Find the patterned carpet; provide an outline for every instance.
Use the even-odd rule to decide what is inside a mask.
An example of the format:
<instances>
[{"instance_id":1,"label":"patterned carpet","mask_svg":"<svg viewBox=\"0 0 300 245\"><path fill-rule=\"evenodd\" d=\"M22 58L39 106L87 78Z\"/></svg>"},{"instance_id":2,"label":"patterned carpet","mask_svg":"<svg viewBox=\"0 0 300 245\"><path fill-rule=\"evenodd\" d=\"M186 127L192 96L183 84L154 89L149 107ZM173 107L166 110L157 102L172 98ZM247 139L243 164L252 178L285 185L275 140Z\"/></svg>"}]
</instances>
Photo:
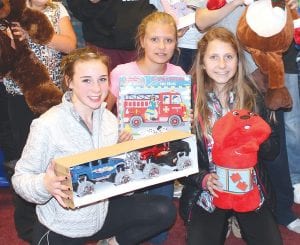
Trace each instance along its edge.
<instances>
[{"instance_id":1,"label":"patterned carpet","mask_svg":"<svg viewBox=\"0 0 300 245\"><path fill-rule=\"evenodd\" d=\"M0 244L11 245L27 245L29 244L19 239L18 238L14 227L13 214L12 197L10 188L0 187ZM182 220L178 216L175 224L170 231L168 240L162 245L185 245L185 232ZM293 232L291 232L284 227L280 226L280 230L284 241L284 245L300 245L300 235ZM236 239L231 233L229 237L226 241L225 245L242 245L247 244L241 239ZM300 205L294 205L294 210L300 217ZM174 202L177 206L178 204L177 199L175 199ZM86 245L95 245L94 241L93 243L89 243ZM149 243L145 243L142 245L150 245Z\"/></svg>"}]
</instances>

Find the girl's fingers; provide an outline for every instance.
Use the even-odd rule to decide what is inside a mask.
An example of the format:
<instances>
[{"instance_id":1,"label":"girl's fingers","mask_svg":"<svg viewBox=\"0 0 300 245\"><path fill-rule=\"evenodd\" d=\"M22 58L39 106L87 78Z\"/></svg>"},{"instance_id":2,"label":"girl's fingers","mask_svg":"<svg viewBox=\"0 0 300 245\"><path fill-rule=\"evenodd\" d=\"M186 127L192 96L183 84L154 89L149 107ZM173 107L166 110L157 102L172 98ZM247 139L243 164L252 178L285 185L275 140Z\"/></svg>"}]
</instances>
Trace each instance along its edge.
<instances>
[{"instance_id":1,"label":"girl's fingers","mask_svg":"<svg viewBox=\"0 0 300 245\"><path fill-rule=\"evenodd\" d=\"M210 174L209 175L207 181L207 187L208 191L215 197L219 197L218 196L215 191L216 190L220 192L224 191L222 189L222 185L218 180L218 175L214 174L216 173L212 173Z\"/></svg>"},{"instance_id":2,"label":"girl's fingers","mask_svg":"<svg viewBox=\"0 0 300 245\"><path fill-rule=\"evenodd\" d=\"M28 33L22 28L20 26L14 25L12 28L12 30L14 34L14 35L18 36L19 40L21 41L27 38L28 37Z\"/></svg>"},{"instance_id":3,"label":"girl's fingers","mask_svg":"<svg viewBox=\"0 0 300 245\"><path fill-rule=\"evenodd\" d=\"M67 207L63 200L60 196L55 196L55 198L62 207L67 208Z\"/></svg>"},{"instance_id":4,"label":"girl's fingers","mask_svg":"<svg viewBox=\"0 0 300 245\"><path fill-rule=\"evenodd\" d=\"M69 186L65 185L61 185L60 189L64 191L70 191L71 189Z\"/></svg>"},{"instance_id":5,"label":"girl's fingers","mask_svg":"<svg viewBox=\"0 0 300 245\"><path fill-rule=\"evenodd\" d=\"M70 199L71 197L61 189L56 189L53 191L53 196L56 198L58 196L62 197L60 198Z\"/></svg>"},{"instance_id":6,"label":"girl's fingers","mask_svg":"<svg viewBox=\"0 0 300 245\"><path fill-rule=\"evenodd\" d=\"M209 191L211 194L212 195L217 198L219 197L215 192L213 188L210 188Z\"/></svg>"},{"instance_id":7,"label":"girl's fingers","mask_svg":"<svg viewBox=\"0 0 300 245\"><path fill-rule=\"evenodd\" d=\"M133 137L131 133L124 130L125 131L123 131L120 133L118 141L119 143L131 140L133 139Z\"/></svg>"}]
</instances>

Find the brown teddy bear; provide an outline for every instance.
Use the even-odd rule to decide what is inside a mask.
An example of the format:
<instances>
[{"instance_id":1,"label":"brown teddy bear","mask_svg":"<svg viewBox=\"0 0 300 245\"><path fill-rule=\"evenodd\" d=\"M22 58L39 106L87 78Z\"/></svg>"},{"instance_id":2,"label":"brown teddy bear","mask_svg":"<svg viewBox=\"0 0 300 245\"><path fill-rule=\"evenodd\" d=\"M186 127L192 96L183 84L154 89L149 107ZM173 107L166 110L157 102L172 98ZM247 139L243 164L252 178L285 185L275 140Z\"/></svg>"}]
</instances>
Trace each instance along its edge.
<instances>
[{"instance_id":1,"label":"brown teddy bear","mask_svg":"<svg viewBox=\"0 0 300 245\"><path fill-rule=\"evenodd\" d=\"M297 16L296 12L292 12L286 4L284 0L258 0L248 6L239 21L237 32L237 36L246 49L251 53L254 60L264 74L268 76L268 89L265 98L265 103L268 108L272 110L276 110L280 108L290 108L292 105L292 100L288 91L285 86L284 67L282 59L282 55L289 47L293 39L293 25L292 14Z\"/></svg>"},{"instance_id":2,"label":"brown teddy bear","mask_svg":"<svg viewBox=\"0 0 300 245\"><path fill-rule=\"evenodd\" d=\"M54 105L59 104L61 101L62 93L51 80L46 68L29 48L26 40L24 41L19 41L17 37L13 35L11 30L12 22L19 22L22 28L28 32L30 38L35 42L41 44L46 44L53 38L54 30L48 19L43 13L31 9L26 6L26 0L0 0L0 77L9 76L18 84L22 91L26 101L31 110L36 114L40 114L44 112Z\"/></svg>"}]
</instances>

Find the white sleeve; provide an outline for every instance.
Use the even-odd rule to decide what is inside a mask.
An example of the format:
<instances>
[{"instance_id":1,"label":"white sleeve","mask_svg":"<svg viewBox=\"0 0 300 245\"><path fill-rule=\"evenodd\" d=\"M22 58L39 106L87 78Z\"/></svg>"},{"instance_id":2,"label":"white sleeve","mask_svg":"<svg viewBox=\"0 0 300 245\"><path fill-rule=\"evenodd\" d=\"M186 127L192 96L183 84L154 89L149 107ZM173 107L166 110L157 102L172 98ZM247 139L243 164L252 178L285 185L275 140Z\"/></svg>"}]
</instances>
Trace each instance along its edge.
<instances>
[{"instance_id":1,"label":"white sleeve","mask_svg":"<svg viewBox=\"0 0 300 245\"><path fill-rule=\"evenodd\" d=\"M70 18L70 16L67 10L63 4L62 3L58 3L60 14L60 19L67 16L68 17Z\"/></svg>"},{"instance_id":2,"label":"white sleeve","mask_svg":"<svg viewBox=\"0 0 300 245\"><path fill-rule=\"evenodd\" d=\"M160 0L149 0L149 3L154 5L158 11L164 12L164 9L162 5Z\"/></svg>"},{"instance_id":3,"label":"white sleeve","mask_svg":"<svg viewBox=\"0 0 300 245\"><path fill-rule=\"evenodd\" d=\"M52 157L51 155L53 151L53 144L51 144L51 140L49 135L48 130L44 123L40 123L40 119L37 119L32 122L29 135L25 146L23 150L22 155L20 159L17 163L15 168L15 172L12 178L12 183L15 190L18 194L26 200L34 203L41 204L47 202L52 196L45 188L43 179L47 168L50 162Z\"/></svg>"}]
</instances>

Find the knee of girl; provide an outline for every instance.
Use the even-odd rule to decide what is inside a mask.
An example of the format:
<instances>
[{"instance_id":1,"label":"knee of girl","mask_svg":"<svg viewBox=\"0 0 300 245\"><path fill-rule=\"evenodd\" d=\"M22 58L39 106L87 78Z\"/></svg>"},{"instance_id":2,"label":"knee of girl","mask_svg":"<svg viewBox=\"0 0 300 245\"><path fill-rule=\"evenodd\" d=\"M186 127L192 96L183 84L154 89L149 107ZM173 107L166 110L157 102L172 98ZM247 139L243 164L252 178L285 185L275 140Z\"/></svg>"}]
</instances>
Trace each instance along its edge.
<instances>
[{"instance_id":1,"label":"knee of girl","mask_svg":"<svg viewBox=\"0 0 300 245\"><path fill-rule=\"evenodd\" d=\"M172 225L175 221L176 219L176 215L177 213L176 208L172 201L170 200L165 199L165 201L161 203L162 204L155 206L157 207L158 217L163 218L165 222L168 227Z\"/></svg>"}]
</instances>

